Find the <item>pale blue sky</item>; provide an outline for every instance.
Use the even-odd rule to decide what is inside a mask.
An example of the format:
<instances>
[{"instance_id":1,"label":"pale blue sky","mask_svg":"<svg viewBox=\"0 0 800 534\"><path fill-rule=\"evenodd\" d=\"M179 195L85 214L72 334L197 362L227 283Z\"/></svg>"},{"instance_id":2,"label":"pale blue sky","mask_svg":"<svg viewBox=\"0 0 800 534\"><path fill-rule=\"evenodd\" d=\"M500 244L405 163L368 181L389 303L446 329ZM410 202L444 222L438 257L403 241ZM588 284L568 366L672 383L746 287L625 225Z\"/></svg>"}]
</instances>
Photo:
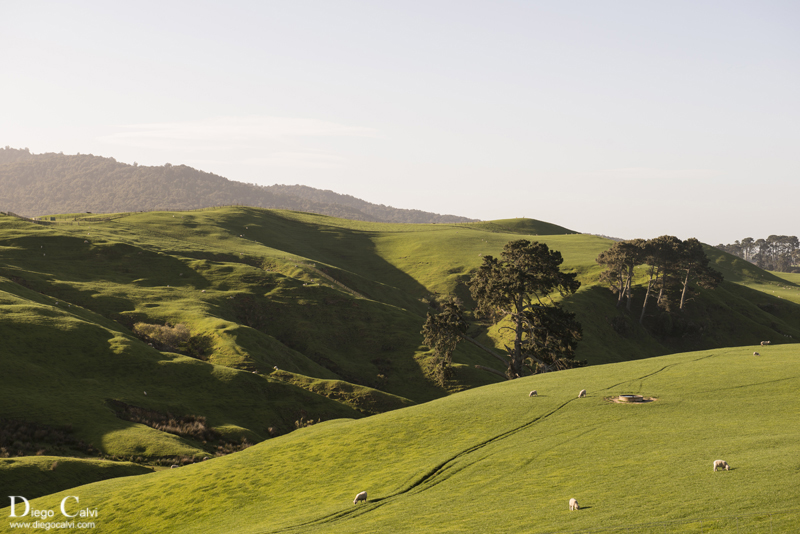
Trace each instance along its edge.
<instances>
[{"instance_id":1,"label":"pale blue sky","mask_svg":"<svg viewBox=\"0 0 800 534\"><path fill-rule=\"evenodd\" d=\"M0 144L39 152L90 153L146 165L184 164L240 181L262 184L302 184L356 196L375 203L488 219L526 216L560 224L579 231L629 238L671 234L715 244L748 237L800 233L800 1L433 1L127 2L55 2L0 0Z\"/></svg>"}]
</instances>

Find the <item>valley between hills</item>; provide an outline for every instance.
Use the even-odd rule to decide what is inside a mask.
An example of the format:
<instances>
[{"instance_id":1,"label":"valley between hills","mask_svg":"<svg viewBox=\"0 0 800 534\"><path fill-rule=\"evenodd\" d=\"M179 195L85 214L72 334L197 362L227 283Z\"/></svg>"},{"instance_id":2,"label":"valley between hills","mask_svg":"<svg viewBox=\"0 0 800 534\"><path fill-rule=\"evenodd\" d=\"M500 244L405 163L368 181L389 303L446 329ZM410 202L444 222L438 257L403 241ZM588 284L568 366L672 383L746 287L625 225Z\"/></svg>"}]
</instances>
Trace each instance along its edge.
<instances>
[{"instance_id":1,"label":"valley between hills","mask_svg":"<svg viewBox=\"0 0 800 534\"><path fill-rule=\"evenodd\" d=\"M696 518L725 515L763 527L766 520L794 529L797 515L783 514L800 495L796 449L799 416L793 397L800 380L800 282L795 275L769 272L707 245L705 255L726 280L712 291L697 288L685 311L665 325L656 306L638 323L646 277L641 270L634 286L634 314L616 306L595 259L614 242L533 219L416 224L366 222L301 212L235 206L192 210L52 215L41 221L0 214L0 417L4 431L0 461L0 484L8 495L26 496L34 506L56 509L64 496L74 495L99 512L96 525L100 532L124 532L142 528L168 532L511 532L547 532L670 521L690 532ZM507 242L520 239L543 242L564 256L562 270L576 274L581 289L558 300L584 327L576 355L587 367L505 381L479 367L496 367L496 361L472 344L460 343L453 356L453 375L442 385L431 376L431 354L419 330L444 297L457 296L469 311L475 305L465 284L486 255L498 256ZM503 320L495 324L471 317L467 336L499 352L511 341ZM658 399L646 406L620 406L608 400L626 392ZM733 470L711 475L711 461L725 457ZM565 517L568 498L576 497L585 510ZM368 488L368 504L355 506L347 500ZM733 504L721 513L717 501Z\"/></svg>"}]
</instances>

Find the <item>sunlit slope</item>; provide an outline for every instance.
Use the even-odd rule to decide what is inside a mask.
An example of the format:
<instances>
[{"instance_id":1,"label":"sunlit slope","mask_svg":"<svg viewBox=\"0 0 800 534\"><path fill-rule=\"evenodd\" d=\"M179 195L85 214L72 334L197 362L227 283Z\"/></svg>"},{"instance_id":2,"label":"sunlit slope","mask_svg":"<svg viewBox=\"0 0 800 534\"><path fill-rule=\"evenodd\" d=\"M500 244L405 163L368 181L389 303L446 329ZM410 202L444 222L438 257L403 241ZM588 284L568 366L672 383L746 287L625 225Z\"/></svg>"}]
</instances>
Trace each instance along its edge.
<instances>
[{"instance_id":1,"label":"sunlit slope","mask_svg":"<svg viewBox=\"0 0 800 534\"><path fill-rule=\"evenodd\" d=\"M728 515L715 524L720 528L736 526L754 531L765 526L746 514L785 511L800 501L800 450L800 409L795 401L800 382L800 352L794 345L761 348L743 347L682 354L541 375L475 389L432 402L364 419L324 423L263 443L238 454L183 468L127 479L100 482L36 500L35 508L56 508L65 495L78 495L82 506L99 509L96 532L158 531L163 532L547 532L638 525L660 521L680 521L679 531L695 531L699 520ZM773 531L788 532L800 528L800 514L774 515ZM641 405L613 404L607 399L628 392L658 399ZM353 496L364 489L370 494L368 504L352 505ZM732 470L713 473L712 461L726 459ZM569 512L568 499L577 498L583 510ZM579 400L577 391L586 388L589 396ZM538 389L539 397L528 397L531 389Z\"/></svg>"},{"instance_id":2,"label":"sunlit slope","mask_svg":"<svg viewBox=\"0 0 800 534\"><path fill-rule=\"evenodd\" d=\"M419 225L367 223L303 213L245 208L224 208L191 212L130 214L99 222L43 227L3 217L0 247L4 262L1 273L44 293L87 308L129 327L135 322L187 324L193 332L212 339L211 363L268 373L275 366L299 375L366 386L418 402L446 395L425 374L426 351L419 331L434 296L455 293L471 305L465 283L486 254L499 255L507 241L520 238L541 240L562 253L566 270L577 272L583 285L577 294L564 300L565 306L576 313L585 330L577 355L592 364L643 358L678 351L751 343L790 335L799 338L800 307L762 291L754 293L737 281L770 275L750 265L733 263L727 255L712 259L728 280L721 288L696 295L678 322L666 332L659 311L651 304L643 329L638 322L646 279L640 268L632 311L628 313L614 307L615 296L597 282L601 270L594 260L612 242L525 218L483 223ZM453 359L459 366L448 392L497 380L491 375L474 371L474 364L492 365L496 362L471 345L462 342ZM474 326L470 334L502 350L504 340L497 327ZM617 315L626 323L622 333L611 326ZM534 235L543 228L561 232L556 235Z\"/></svg>"},{"instance_id":3,"label":"sunlit slope","mask_svg":"<svg viewBox=\"0 0 800 534\"><path fill-rule=\"evenodd\" d=\"M0 487L14 495L22 495L29 499L38 497L76 486L117 477L138 475L153 472L152 468L142 466L134 463L103 460L56 457L39 455L30 457L0 458ZM0 523L0 531L6 526ZM6 502L2 506L9 506Z\"/></svg>"},{"instance_id":4,"label":"sunlit slope","mask_svg":"<svg viewBox=\"0 0 800 534\"><path fill-rule=\"evenodd\" d=\"M209 423L231 439L248 438L251 442L269 437L269 426L287 432L302 415L309 418L360 417L359 413L343 404L267 377L212 364L176 354L158 352L134 337L119 325L86 309L47 297L0 278L0 331L3 341L0 351L0 417L36 422L58 427L70 424L78 437L102 452L113 455L159 457L180 455L201 456L209 455L201 443L118 418L107 401L111 399L177 416L192 415L207 417Z\"/></svg>"}]
</instances>

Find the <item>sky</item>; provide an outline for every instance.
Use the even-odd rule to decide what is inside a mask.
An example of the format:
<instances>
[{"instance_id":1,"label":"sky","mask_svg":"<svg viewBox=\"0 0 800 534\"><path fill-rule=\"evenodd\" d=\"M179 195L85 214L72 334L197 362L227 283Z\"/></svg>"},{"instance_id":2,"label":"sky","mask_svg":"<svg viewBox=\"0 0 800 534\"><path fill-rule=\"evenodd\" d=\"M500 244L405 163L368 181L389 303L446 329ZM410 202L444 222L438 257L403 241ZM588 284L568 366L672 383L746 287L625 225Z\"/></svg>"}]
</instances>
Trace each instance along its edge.
<instances>
[{"instance_id":1,"label":"sky","mask_svg":"<svg viewBox=\"0 0 800 534\"><path fill-rule=\"evenodd\" d=\"M0 145L37 152L90 153L140 165L183 164L237 181L263 185L299 184L351 195L375 203L487 220L529 216L578 231L629 239L669 234L714 244L800 232L800 1L722 0L380 1L309 0L275 1L78 1L0 0Z\"/></svg>"}]
</instances>

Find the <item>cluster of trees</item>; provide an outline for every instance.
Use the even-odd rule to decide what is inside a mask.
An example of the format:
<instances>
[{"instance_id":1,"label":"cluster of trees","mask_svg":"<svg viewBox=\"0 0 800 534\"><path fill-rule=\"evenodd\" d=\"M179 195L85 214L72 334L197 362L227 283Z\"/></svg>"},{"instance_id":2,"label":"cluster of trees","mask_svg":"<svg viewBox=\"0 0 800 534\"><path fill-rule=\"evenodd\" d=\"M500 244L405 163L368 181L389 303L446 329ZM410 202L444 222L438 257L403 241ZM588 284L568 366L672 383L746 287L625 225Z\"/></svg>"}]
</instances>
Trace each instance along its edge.
<instances>
[{"instance_id":1,"label":"cluster of trees","mask_svg":"<svg viewBox=\"0 0 800 534\"><path fill-rule=\"evenodd\" d=\"M610 288L617 296L617 308L625 301L627 310L631 311L633 296L633 284L637 266L645 265L648 279L639 321L643 322L648 304L654 298L657 306L667 311L683 310L692 292L690 281L704 288L713 289L723 280L722 274L712 268L700 242L693 238L683 241L674 236L665 235L651 240L636 239L616 242L610 249L600 254L595 260L606 268L601 275L601 280L609 284Z\"/></svg>"},{"instance_id":2,"label":"cluster of trees","mask_svg":"<svg viewBox=\"0 0 800 534\"><path fill-rule=\"evenodd\" d=\"M451 298L437 315L429 313L422 331L425 344L433 349L436 375L441 384L449 376L452 353L460 339L466 339L498 359L505 367L505 373L485 366L478 367L509 379L521 377L526 373L532 374L586 365L574 359L574 353L583 330L573 314L563 309L549 297L556 292L565 295L574 293L581 286L574 273L564 273L559 269L563 260L559 251L551 250L543 243L517 240L506 244L500 258L484 256L482 264L467 284L476 303L475 316L496 321L508 317L510 326L502 327L512 331L514 339L513 345L505 345L506 354L499 354L465 335L467 327L460 304Z\"/></svg>"},{"instance_id":3,"label":"cluster of trees","mask_svg":"<svg viewBox=\"0 0 800 534\"><path fill-rule=\"evenodd\" d=\"M765 239L755 239L748 237L741 240L737 240L732 244L719 244L716 248L755 264L762 269L784 272L800 272L800 242L797 236L771 235Z\"/></svg>"},{"instance_id":4,"label":"cluster of trees","mask_svg":"<svg viewBox=\"0 0 800 534\"><path fill-rule=\"evenodd\" d=\"M144 166L120 163L113 159L90 155L32 154L28 149L0 148L0 211L10 211L26 217L59 213L107 213L164 210L184 210L223 205L238 205L309 212L356 220L379 222L419 223L470 222L468 218L377 205L349 196L302 186L261 186L233 181L183 165Z\"/></svg>"}]
</instances>

